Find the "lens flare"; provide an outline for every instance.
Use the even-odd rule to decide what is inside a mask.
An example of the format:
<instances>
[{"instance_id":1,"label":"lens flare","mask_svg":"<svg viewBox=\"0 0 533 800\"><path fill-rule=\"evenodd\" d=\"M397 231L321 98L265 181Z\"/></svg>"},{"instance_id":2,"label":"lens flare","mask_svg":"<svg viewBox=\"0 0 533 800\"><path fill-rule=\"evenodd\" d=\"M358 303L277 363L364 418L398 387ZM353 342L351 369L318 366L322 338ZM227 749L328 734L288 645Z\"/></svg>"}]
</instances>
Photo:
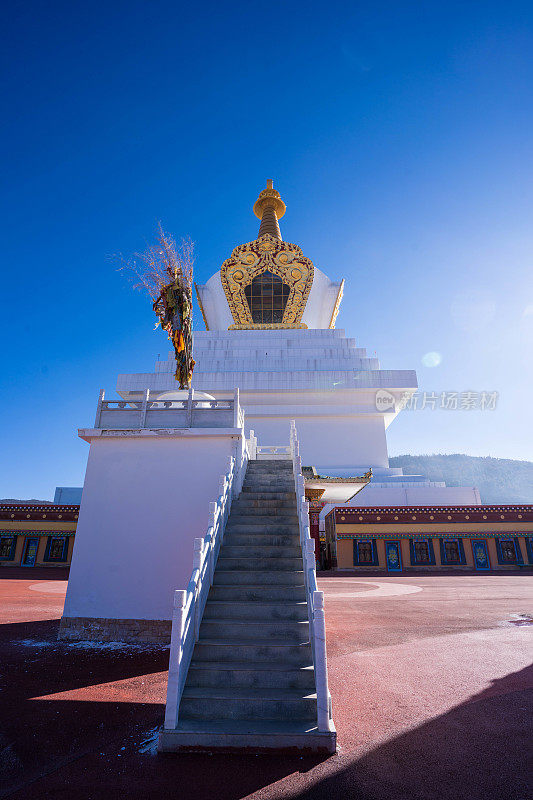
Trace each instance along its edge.
<instances>
[{"instance_id":1,"label":"lens flare","mask_svg":"<svg viewBox=\"0 0 533 800\"><path fill-rule=\"evenodd\" d=\"M442 355L435 351L430 351L423 356L421 360L423 365L427 367L435 367L439 366L442 361Z\"/></svg>"}]
</instances>

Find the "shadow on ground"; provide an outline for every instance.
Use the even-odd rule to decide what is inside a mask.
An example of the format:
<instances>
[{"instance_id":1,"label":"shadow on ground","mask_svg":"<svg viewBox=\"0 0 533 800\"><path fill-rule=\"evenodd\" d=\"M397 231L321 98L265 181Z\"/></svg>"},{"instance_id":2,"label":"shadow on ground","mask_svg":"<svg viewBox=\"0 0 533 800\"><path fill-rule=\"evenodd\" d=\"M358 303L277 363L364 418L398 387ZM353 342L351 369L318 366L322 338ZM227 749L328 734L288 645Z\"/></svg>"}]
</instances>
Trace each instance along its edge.
<instances>
[{"instance_id":1,"label":"shadow on ground","mask_svg":"<svg viewBox=\"0 0 533 800\"><path fill-rule=\"evenodd\" d=\"M531 795L532 760L530 747L533 712L533 666L491 682L491 687L443 715L376 748L359 758L347 760L340 768L290 796L299 800L318 800L322 798L360 798L364 800L466 800L527 800Z\"/></svg>"},{"instance_id":2,"label":"shadow on ground","mask_svg":"<svg viewBox=\"0 0 533 800\"><path fill-rule=\"evenodd\" d=\"M59 620L0 625L0 642L4 655L2 660L3 688L1 696L0 768L3 772L3 797L30 800L52 797L56 800L112 800L120 798L194 798L198 800L237 800L252 796L266 800L277 798L365 800L449 800L526 800L528 796L528 754L531 730L533 670L528 668L495 681L489 689L443 715L363 754L341 752L327 759L291 756L156 755L155 737L164 711L160 701L132 702L112 690L103 702L68 700L38 700L34 698L114 681L141 679L149 691L136 695L150 697L150 681L159 687L168 662L168 651L162 649L103 651L79 650L55 641ZM29 647L20 643L29 639L49 646Z\"/></svg>"},{"instance_id":3,"label":"shadow on ground","mask_svg":"<svg viewBox=\"0 0 533 800\"><path fill-rule=\"evenodd\" d=\"M21 567L19 566L7 567L0 565L0 580L24 580L28 581L51 580L68 580L69 572L69 567L59 567L55 566L49 567Z\"/></svg>"},{"instance_id":4,"label":"shadow on ground","mask_svg":"<svg viewBox=\"0 0 533 800\"><path fill-rule=\"evenodd\" d=\"M339 754L326 759L292 756L156 755L155 739L163 717L162 696L169 651L161 648L81 649L57 641L59 619L44 621L11 623L0 626L1 669L0 716L0 796L28 800L45 798L87 800L186 798L217 800L237 800L252 796L258 800L274 800L278 798L364 800L525 800L529 795L531 723L533 716L533 669L529 667L494 681L489 688L452 710L365 752L343 752L341 729ZM125 681L124 685L103 689L97 699L82 700L84 688ZM63 692L72 692L71 699L35 699ZM337 709L337 719L342 723L342 709ZM147 702L131 702L142 697Z\"/></svg>"}]
</instances>

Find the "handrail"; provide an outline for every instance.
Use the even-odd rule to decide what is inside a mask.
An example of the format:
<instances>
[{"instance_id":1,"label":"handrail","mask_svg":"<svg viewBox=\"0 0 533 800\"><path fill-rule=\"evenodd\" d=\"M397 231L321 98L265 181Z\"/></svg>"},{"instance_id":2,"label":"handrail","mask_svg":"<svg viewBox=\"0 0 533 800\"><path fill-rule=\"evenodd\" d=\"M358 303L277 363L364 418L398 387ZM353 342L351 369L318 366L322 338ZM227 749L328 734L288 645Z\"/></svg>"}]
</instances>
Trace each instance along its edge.
<instances>
[{"instance_id":1,"label":"handrail","mask_svg":"<svg viewBox=\"0 0 533 800\"><path fill-rule=\"evenodd\" d=\"M242 430L241 445L237 450L237 457L232 456L228 457L228 471L220 478L220 494L216 501L209 503L209 514L208 525L205 538L194 538L193 567L187 589L174 591L171 640L164 729L173 729L177 727L179 706L195 644L199 636L199 630L209 591L213 581L215 568L230 512L232 501L241 491L249 455L249 449L244 438L244 412L240 409L237 389L235 398L236 414Z\"/></svg>"},{"instance_id":2,"label":"handrail","mask_svg":"<svg viewBox=\"0 0 533 800\"><path fill-rule=\"evenodd\" d=\"M317 697L317 725L319 731L331 731L332 709L331 698L328 686L324 604L324 593L317 590L315 547L314 540L310 537L309 514L309 505L305 497L305 484L301 469L301 459L295 421L291 419L290 428L290 449L293 465L300 538L302 549L304 572L304 581L308 612L310 633Z\"/></svg>"}]
</instances>

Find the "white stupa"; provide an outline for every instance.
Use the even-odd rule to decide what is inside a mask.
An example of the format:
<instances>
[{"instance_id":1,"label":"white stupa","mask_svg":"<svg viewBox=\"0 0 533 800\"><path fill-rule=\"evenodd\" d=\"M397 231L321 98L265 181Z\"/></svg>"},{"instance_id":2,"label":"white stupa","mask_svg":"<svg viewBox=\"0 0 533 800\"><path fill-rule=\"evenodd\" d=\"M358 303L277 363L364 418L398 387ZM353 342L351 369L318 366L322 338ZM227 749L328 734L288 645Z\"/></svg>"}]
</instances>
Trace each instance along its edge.
<instances>
[{"instance_id":1,"label":"white stupa","mask_svg":"<svg viewBox=\"0 0 533 800\"><path fill-rule=\"evenodd\" d=\"M205 284L195 286L206 329L194 333L194 356L196 363L192 386L219 399L232 397L235 386L239 388L241 403L246 413L246 430L254 429L260 444L285 444L290 419L296 419L304 464L313 465L320 474L335 476L357 476L372 468L372 482L352 500L357 505L422 504L479 504L479 494L472 488L452 488L414 476L404 476L401 469L389 467L386 430L418 385L415 370L381 370L379 361L334 325L343 294L344 280L333 281L304 256L299 246L283 242L278 221L285 212L285 205L270 180L253 207L261 222L257 239L236 247L230 256ZM123 399L139 399L147 388L153 399L173 388L175 364L171 353L168 360L157 362L153 373L120 374L116 388Z\"/></svg>"}]
</instances>

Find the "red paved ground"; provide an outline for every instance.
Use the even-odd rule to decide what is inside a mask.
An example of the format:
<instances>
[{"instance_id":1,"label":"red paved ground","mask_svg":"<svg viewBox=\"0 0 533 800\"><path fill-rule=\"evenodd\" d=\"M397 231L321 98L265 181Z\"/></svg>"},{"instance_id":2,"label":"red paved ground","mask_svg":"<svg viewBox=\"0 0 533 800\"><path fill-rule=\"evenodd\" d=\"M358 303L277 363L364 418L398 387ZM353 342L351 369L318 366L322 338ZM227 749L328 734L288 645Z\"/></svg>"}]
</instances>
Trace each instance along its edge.
<instances>
[{"instance_id":1,"label":"red paved ground","mask_svg":"<svg viewBox=\"0 0 533 800\"><path fill-rule=\"evenodd\" d=\"M291 798L417 799L522 800L533 797L528 786L533 711L532 626L524 624L533 612L532 574L387 577L323 576L319 582L326 593L330 681L340 753L327 759L289 757L200 755L156 756L154 746L155 733L162 720L168 650L148 648L87 648L55 642L64 593L64 572L0 569L0 775L0 795L23 800L45 799L184 798L224 800Z\"/></svg>"}]
</instances>

